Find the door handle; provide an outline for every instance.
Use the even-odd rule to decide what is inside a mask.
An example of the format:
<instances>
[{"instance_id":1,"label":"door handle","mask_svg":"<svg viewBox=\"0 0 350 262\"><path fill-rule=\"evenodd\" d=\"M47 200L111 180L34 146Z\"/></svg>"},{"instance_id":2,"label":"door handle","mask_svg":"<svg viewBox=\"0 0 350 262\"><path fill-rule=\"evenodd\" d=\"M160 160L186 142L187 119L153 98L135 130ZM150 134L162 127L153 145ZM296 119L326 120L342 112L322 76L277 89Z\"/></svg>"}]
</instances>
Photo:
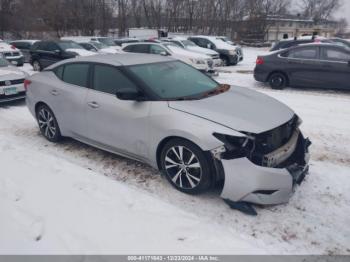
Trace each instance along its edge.
<instances>
[{"instance_id":1,"label":"door handle","mask_svg":"<svg viewBox=\"0 0 350 262\"><path fill-rule=\"evenodd\" d=\"M55 96L59 95L59 92L56 90L52 90L51 93L54 97Z\"/></svg>"},{"instance_id":2,"label":"door handle","mask_svg":"<svg viewBox=\"0 0 350 262\"><path fill-rule=\"evenodd\" d=\"M96 102L89 102L87 103L89 107L96 109L100 107L100 105Z\"/></svg>"}]
</instances>

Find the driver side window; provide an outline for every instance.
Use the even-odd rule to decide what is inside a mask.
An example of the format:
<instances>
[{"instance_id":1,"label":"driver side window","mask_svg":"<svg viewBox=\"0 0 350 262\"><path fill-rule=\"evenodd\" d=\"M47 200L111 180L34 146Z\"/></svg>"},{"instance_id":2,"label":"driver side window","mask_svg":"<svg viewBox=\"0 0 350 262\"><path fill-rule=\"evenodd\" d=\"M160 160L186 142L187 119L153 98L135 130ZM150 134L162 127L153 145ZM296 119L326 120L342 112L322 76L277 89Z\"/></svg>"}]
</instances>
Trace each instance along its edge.
<instances>
[{"instance_id":1,"label":"driver side window","mask_svg":"<svg viewBox=\"0 0 350 262\"><path fill-rule=\"evenodd\" d=\"M111 66L100 65L96 65L94 66L93 89L95 90L109 94L114 95L116 95L117 90L121 88L131 88L137 90L138 90L135 84L128 79L121 71L116 68Z\"/></svg>"},{"instance_id":2,"label":"driver side window","mask_svg":"<svg viewBox=\"0 0 350 262\"><path fill-rule=\"evenodd\" d=\"M51 42L48 42L46 46L45 45L45 49L46 51L50 51L52 52L58 50L60 50L59 46L55 43Z\"/></svg>"}]
</instances>

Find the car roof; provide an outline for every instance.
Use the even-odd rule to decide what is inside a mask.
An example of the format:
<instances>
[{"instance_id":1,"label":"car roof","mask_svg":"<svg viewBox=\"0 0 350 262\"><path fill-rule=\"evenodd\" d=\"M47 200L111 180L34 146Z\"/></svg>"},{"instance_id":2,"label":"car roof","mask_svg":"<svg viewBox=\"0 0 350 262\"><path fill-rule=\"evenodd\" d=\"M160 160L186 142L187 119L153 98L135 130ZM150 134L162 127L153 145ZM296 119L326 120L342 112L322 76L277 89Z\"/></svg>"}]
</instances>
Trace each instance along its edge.
<instances>
[{"instance_id":1,"label":"car roof","mask_svg":"<svg viewBox=\"0 0 350 262\"><path fill-rule=\"evenodd\" d=\"M64 64L69 63L75 62L73 63L85 62L100 63L107 64L115 66L126 66L147 64L176 61L175 59L168 57L157 55L145 54L137 53L125 53L127 54L104 55L96 55L83 57L79 57L72 59L64 60L49 67L48 70Z\"/></svg>"},{"instance_id":2,"label":"car roof","mask_svg":"<svg viewBox=\"0 0 350 262\"><path fill-rule=\"evenodd\" d=\"M331 43L319 42L315 42L311 43L307 43L298 45L299 46L294 46L294 48L299 47L310 46L321 47L319 46L324 47L338 47L342 48L342 46L336 44L329 42Z\"/></svg>"},{"instance_id":3,"label":"car roof","mask_svg":"<svg viewBox=\"0 0 350 262\"><path fill-rule=\"evenodd\" d=\"M15 40L11 41L11 43L14 42L19 43L24 42L25 43L29 42L32 43L40 41L41 40L35 39L22 39L20 40Z\"/></svg>"}]
</instances>

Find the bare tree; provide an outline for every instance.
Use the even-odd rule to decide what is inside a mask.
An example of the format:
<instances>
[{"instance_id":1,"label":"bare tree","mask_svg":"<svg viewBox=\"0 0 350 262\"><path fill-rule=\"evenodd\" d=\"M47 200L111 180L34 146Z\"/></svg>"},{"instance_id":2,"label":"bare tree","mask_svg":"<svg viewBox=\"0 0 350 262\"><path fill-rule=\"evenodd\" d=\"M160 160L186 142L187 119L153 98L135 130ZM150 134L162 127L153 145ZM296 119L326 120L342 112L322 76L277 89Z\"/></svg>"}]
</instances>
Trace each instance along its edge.
<instances>
[{"instance_id":1,"label":"bare tree","mask_svg":"<svg viewBox=\"0 0 350 262\"><path fill-rule=\"evenodd\" d=\"M311 18L317 21L320 20L325 19L329 19L334 12L341 6L341 1L339 0L301 0L299 5L300 5L301 10L304 10L303 13L304 16Z\"/></svg>"}]
</instances>

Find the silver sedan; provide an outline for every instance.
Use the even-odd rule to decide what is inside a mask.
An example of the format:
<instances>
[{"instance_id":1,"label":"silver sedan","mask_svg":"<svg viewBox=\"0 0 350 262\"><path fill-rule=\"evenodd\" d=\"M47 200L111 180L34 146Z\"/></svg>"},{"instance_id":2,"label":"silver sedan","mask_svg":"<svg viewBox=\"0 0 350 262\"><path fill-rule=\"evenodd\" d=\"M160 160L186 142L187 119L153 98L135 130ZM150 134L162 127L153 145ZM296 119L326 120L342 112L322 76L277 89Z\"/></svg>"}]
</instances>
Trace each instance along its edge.
<instances>
[{"instance_id":1,"label":"silver sedan","mask_svg":"<svg viewBox=\"0 0 350 262\"><path fill-rule=\"evenodd\" d=\"M263 94L244 88L221 85L192 67L179 61L167 57L138 54L124 54L120 55L100 55L63 61L52 66L28 79L27 104L30 111L37 120L41 132L50 142L58 142L62 136L70 137L101 149L147 163L161 171L175 188L188 194L198 194L223 181L222 197L231 207L251 212L251 203L266 205L284 203L288 201L296 185L301 183L308 171L308 155L309 140L304 138L299 128L301 121L293 111L283 104Z\"/></svg>"}]
</instances>

